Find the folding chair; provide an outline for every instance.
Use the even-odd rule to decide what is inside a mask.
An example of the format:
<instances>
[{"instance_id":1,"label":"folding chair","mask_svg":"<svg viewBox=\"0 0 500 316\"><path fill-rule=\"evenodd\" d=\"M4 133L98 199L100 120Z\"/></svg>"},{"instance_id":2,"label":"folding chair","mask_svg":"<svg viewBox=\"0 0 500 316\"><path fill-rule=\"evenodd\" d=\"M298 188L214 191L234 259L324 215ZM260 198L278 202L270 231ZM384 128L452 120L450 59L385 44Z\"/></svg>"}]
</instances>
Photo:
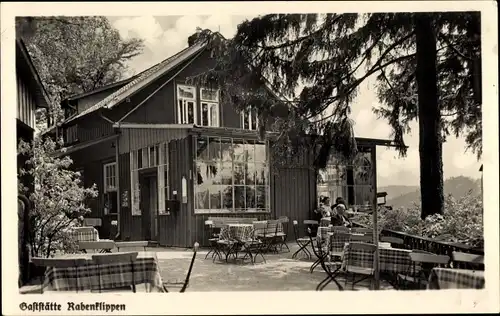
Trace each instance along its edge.
<instances>
[{"instance_id":1,"label":"folding chair","mask_svg":"<svg viewBox=\"0 0 500 316\"><path fill-rule=\"evenodd\" d=\"M212 220L209 220L205 221L205 224L208 229L209 233L209 237L208 242L209 240L210 249L208 253L206 254L205 258L206 260L208 256L211 252L212 254L212 259L215 256L221 257L217 246L217 242L219 239L219 235L214 232L214 223Z\"/></svg>"},{"instance_id":2,"label":"folding chair","mask_svg":"<svg viewBox=\"0 0 500 316\"><path fill-rule=\"evenodd\" d=\"M131 284L132 292L136 294L135 271L135 263L139 252L124 252L122 253L115 253L97 254L92 256L93 262L97 265L99 282L99 292L100 294L103 290L110 291L103 288L102 275L102 270L99 266L101 265L117 263L130 264L131 272ZM117 289L111 289L114 291Z\"/></svg>"},{"instance_id":3,"label":"folding chair","mask_svg":"<svg viewBox=\"0 0 500 316\"><path fill-rule=\"evenodd\" d=\"M243 260L248 256L250 257L252 264L254 264L258 255L260 255L263 259L264 263L266 263L265 257L263 255L262 251L265 245L258 237L256 233L255 227L258 227L260 229L265 229L265 225L258 222L254 222L254 229L253 234L248 240L243 240L237 237L237 241L242 247L242 249L245 253Z\"/></svg>"},{"instance_id":4,"label":"folding chair","mask_svg":"<svg viewBox=\"0 0 500 316\"><path fill-rule=\"evenodd\" d=\"M76 292L78 293L80 287L79 280L80 282L78 268L83 267L87 267L87 260L83 258L75 259L67 259L45 258L33 257L31 260L34 265L38 267L42 267L46 270L48 267L59 268L74 268L75 273L76 287ZM40 275L41 291L42 295L44 291L45 275L45 271ZM85 269L87 273L89 272Z\"/></svg>"},{"instance_id":5,"label":"folding chair","mask_svg":"<svg viewBox=\"0 0 500 316\"><path fill-rule=\"evenodd\" d=\"M163 288L166 293L170 292L167 290L167 286L177 287L181 287L179 292L181 293L185 292L185 291L189 285L190 278L191 274L194 264L198 249L199 249L199 243L197 242L196 241L193 247L193 255L191 261L185 280L182 282L164 282L163 284Z\"/></svg>"},{"instance_id":6,"label":"folding chair","mask_svg":"<svg viewBox=\"0 0 500 316\"><path fill-rule=\"evenodd\" d=\"M221 232L217 241L217 247L218 251L225 255L225 261L228 262L229 257L233 252L238 245L237 241L233 240L230 236L229 231L229 226L226 224L222 224L221 227ZM214 263L217 256L214 256L213 261ZM237 256L237 252L235 252L234 255ZM220 259L222 259L222 256L219 256Z\"/></svg>"},{"instance_id":7,"label":"folding chair","mask_svg":"<svg viewBox=\"0 0 500 316\"><path fill-rule=\"evenodd\" d=\"M417 252L413 252L408 255L410 255L411 263L408 268L408 272L405 274L398 274L398 286L407 289L412 288L421 289L426 287L428 282L428 278L433 267L446 267L449 265L450 259L448 256ZM416 266L420 268L417 272Z\"/></svg>"},{"instance_id":8,"label":"folding chair","mask_svg":"<svg viewBox=\"0 0 500 316\"><path fill-rule=\"evenodd\" d=\"M452 252L452 266L455 268L462 268L476 270L484 270L484 256L480 255L460 252L453 251L455 252Z\"/></svg>"},{"instance_id":9,"label":"folding chair","mask_svg":"<svg viewBox=\"0 0 500 316\"><path fill-rule=\"evenodd\" d=\"M281 225L281 230L282 231L278 230L277 234L280 250L281 252L283 248L284 245L287 249L287 252L291 252L287 244L288 226L289 221L288 217L284 216L281 216L278 220L278 221Z\"/></svg>"},{"instance_id":10,"label":"folding chair","mask_svg":"<svg viewBox=\"0 0 500 316\"><path fill-rule=\"evenodd\" d=\"M374 254L376 250L376 246L372 244L365 243L359 242L352 242L352 235L348 247L348 251L345 259L346 263L345 274L346 272L345 281L346 286L349 279L347 275L352 274L352 288L354 291L354 285L362 281L373 277L374 273L373 262ZM370 263L367 267L366 261L363 260L364 257L371 258ZM364 277L356 281L355 279L356 275L364 275ZM359 252L363 252L360 257Z\"/></svg>"},{"instance_id":11,"label":"folding chair","mask_svg":"<svg viewBox=\"0 0 500 316\"><path fill-rule=\"evenodd\" d=\"M327 273L327 277L321 281L318 285L316 289L317 291L321 291L332 281L334 281L339 289L340 291L344 289L336 279L336 277L340 272L342 265L342 258L345 244L349 242L351 234L340 232L335 232L329 236L330 242L329 241L328 253L320 263L323 270Z\"/></svg>"},{"instance_id":12,"label":"folding chair","mask_svg":"<svg viewBox=\"0 0 500 316\"><path fill-rule=\"evenodd\" d=\"M305 253L308 259L310 260L311 258L311 254L307 248L307 246L311 244L311 242L310 238L300 237L299 236L299 230L298 221L294 219L293 224L294 234L295 240L299 248L292 256L292 259L296 258L300 252Z\"/></svg>"},{"instance_id":13,"label":"folding chair","mask_svg":"<svg viewBox=\"0 0 500 316\"><path fill-rule=\"evenodd\" d=\"M277 236L278 228L279 223L278 220L268 220L267 223L264 233L261 239L266 245L266 251L273 249L275 253L278 253L277 247L279 243L278 239L282 239Z\"/></svg>"},{"instance_id":14,"label":"folding chair","mask_svg":"<svg viewBox=\"0 0 500 316\"><path fill-rule=\"evenodd\" d=\"M328 233L330 233L330 229L327 227L319 227L318 232L315 239L317 241L311 243L312 247L314 253L317 257L316 261L313 263L310 269L310 272L313 273L314 269L318 266L327 254L327 249L324 249L327 243L327 240L329 237ZM311 235L311 231L309 227L308 230L309 235Z\"/></svg>"},{"instance_id":15,"label":"folding chair","mask_svg":"<svg viewBox=\"0 0 500 316\"><path fill-rule=\"evenodd\" d=\"M307 235L312 234L314 238L315 237L317 233L317 230L319 226L319 222L315 220L304 220L303 223L305 226L305 231ZM309 228L311 229L311 232L309 233L308 227Z\"/></svg>"}]
</instances>

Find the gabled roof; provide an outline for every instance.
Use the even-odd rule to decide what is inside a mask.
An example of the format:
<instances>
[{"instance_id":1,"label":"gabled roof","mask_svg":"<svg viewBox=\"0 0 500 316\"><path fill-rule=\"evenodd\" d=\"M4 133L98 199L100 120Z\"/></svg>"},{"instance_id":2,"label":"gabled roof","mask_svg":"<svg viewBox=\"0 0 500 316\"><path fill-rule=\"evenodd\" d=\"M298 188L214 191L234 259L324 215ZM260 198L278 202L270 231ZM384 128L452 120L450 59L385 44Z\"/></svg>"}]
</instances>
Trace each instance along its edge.
<instances>
[{"instance_id":1,"label":"gabled roof","mask_svg":"<svg viewBox=\"0 0 500 316\"><path fill-rule=\"evenodd\" d=\"M27 77L28 84L32 87L36 100L36 107L48 108L51 102L47 92L44 87L39 76L26 47L22 39L16 39L16 72L20 72Z\"/></svg>"},{"instance_id":2,"label":"gabled roof","mask_svg":"<svg viewBox=\"0 0 500 316\"><path fill-rule=\"evenodd\" d=\"M127 79L122 80L109 84L100 87L91 91L75 94L70 96L65 99L67 100L74 100L86 97L87 96L91 95L116 87L122 86L128 83L137 77L139 75L135 75Z\"/></svg>"},{"instance_id":3,"label":"gabled roof","mask_svg":"<svg viewBox=\"0 0 500 316\"><path fill-rule=\"evenodd\" d=\"M207 43L206 41L204 42L199 42L189 47L170 57L148 69L139 74L132 80L121 88L89 108L68 119L65 123L72 121L102 108L110 109L124 100L136 92L140 90L167 72L188 59L206 47Z\"/></svg>"}]
</instances>

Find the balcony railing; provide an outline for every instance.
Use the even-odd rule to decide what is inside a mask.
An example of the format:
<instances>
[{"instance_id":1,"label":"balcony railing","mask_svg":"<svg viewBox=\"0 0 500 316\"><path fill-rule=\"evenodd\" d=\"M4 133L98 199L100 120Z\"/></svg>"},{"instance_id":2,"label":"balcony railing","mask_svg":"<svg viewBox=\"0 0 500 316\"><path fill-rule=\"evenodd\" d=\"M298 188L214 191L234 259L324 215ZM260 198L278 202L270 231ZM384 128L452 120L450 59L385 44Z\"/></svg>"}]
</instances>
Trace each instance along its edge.
<instances>
[{"instance_id":1,"label":"balcony railing","mask_svg":"<svg viewBox=\"0 0 500 316\"><path fill-rule=\"evenodd\" d=\"M482 255L484 255L484 249L472 247L468 245L460 243L449 242L437 240L431 238L413 235L402 232L385 229L383 229L381 233L382 237L383 236L395 237L403 239L404 244L405 248L410 249L415 249L422 250L441 255L447 255L451 257L453 251L460 252ZM366 227L368 226L359 223L353 222L353 226L362 227Z\"/></svg>"}]
</instances>

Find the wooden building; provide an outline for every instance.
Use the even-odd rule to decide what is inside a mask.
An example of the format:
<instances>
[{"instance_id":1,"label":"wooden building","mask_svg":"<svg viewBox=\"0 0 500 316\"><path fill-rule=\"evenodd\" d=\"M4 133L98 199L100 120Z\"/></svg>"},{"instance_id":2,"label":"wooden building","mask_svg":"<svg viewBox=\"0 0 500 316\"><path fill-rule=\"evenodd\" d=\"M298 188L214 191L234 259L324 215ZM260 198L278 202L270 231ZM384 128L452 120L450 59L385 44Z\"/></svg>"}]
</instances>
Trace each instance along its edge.
<instances>
[{"instance_id":1,"label":"wooden building","mask_svg":"<svg viewBox=\"0 0 500 316\"><path fill-rule=\"evenodd\" d=\"M342 194L353 205L370 203L376 191L372 184L376 145L390 145L389 141L358 139L358 143L364 151L353 165L340 165L332 161L324 172L314 170L310 155L302 156L300 167L272 167L273 154L270 150L271 132L262 141L258 135L259 120L253 110L238 112L231 106L220 106L219 91L187 85L186 78L204 71L215 64L204 42L196 42L180 52L131 78L103 88L67 99L63 104L67 117L63 125L56 131L64 137L66 152L73 158L75 169L83 172L83 182L87 187L96 182L100 196L91 202L92 216L102 219L101 235L105 238L109 236L111 221L118 221L118 235L109 237L124 240L151 240L165 246L190 246L196 241L206 245L208 233L204 223L209 216L272 218L287 216L292 220L302 221L309 218L317 203L318 191L334 198ZM276 95L269 89L270 96Z\"/></svg>"},{"instance_id":2,"label":"wooden building","mask_svg":"<svg viewBox=\"0 0 500 316\"><path fill-rule=\"evenodd\" d=\"M29 142L33 139L35 127L35 110L38 108L47 108L49 105L49 98L43 86L26 48L22 40L16 38L16 85L17 105L16 124L17 144L22 140ZM19 266L20 270L19 281L20 285L26 282L28 277L29 254L27 250L27 237L26 233L28 229L28 217L26 205L28 203L26 198L19 196L18 203L18 226ZM26 155L17 154L17 168L19 176L19 170L26 167L26 160L30 158ZM32 191L33 189L33 180L26 175L20 180Z\"/></svg>"}]
</instances>

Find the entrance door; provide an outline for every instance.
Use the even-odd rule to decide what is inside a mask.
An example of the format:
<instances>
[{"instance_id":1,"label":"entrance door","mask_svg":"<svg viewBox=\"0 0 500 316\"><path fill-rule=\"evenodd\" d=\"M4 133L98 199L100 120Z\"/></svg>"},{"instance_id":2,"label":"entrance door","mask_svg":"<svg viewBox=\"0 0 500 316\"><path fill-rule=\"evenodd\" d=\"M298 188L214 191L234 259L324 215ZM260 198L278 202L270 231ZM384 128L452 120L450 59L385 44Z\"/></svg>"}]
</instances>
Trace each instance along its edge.
<instances>
[{"instance_id":1,"label":"entrance door","mask_svg":"<svg viewBox=\"0 0 500 316\"><path fill-rule=\"evenodd\" d=\"M157 214L158 210L157 187L157 177L156 172L148 172L140 175L140 188L141 192L140 205L142 221L142 233L144 240L157 240Z\"/></svg>"}]
</instances>

